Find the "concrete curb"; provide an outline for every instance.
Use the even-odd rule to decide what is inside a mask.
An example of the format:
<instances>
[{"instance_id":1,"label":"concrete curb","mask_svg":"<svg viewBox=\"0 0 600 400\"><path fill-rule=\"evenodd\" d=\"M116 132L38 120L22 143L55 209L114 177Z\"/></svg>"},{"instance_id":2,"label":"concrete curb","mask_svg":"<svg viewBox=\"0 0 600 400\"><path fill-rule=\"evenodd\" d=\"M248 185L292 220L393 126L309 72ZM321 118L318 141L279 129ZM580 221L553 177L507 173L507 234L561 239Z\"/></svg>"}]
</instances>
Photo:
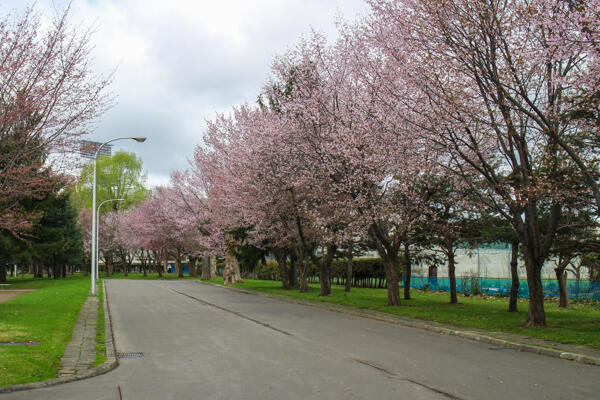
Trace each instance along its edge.
<instances>
[{"instance_id":1,"label":"concrete curb","mask_svg":"<svg viewBox=\"0 0 600 400\"><path fill-rule=\"evenodd\" d=\"M103 290L105 321L105 341L107 357L107 361L100 365L79 374L57 378L39 382L34 382L4 387L0 387L0 394L26 390L42 388L89 378L104 374L116 368L119 364L115 351L114 337L112 327L112 322L110 314L110 308L108 304L106 286L103 281Z\"/></svg>"},{"instance_id":2,"label":"concrete curb","mask_svg":"<svg viewBox=\"0 0 600 400\"><path fill-rule=\"evenodd\" d=\"M455 336L470 340L491 344L503 348L508 348L520 351L533 353L593 365L600 366L600 358L577 353L569 352L528 344L501 339L486 335L477 332L458 330L441 326L437 326L427 322L407 317L401 317L377 311L336 304L320 303L293 298L281 295L266 294L261 292L256 292L219 284L197 281L203 284L213 285L241 292L279 300L287 302L321 308L327 310L376 320L393 324L419 329L426 330L434 333Z\"/></svg>"}]
</instances>

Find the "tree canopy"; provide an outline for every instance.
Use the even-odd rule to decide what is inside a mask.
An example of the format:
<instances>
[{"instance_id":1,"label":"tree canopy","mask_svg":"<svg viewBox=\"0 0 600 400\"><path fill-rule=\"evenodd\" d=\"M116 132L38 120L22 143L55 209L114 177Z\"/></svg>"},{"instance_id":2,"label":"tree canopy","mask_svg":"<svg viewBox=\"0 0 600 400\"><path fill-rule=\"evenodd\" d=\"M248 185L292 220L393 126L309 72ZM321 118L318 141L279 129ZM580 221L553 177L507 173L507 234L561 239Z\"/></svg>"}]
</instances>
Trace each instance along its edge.
<instances>
[{"instance_id":1,"label":"tree canopy","mask_svg":"<svg viewBox=\"0 0 600 400\"><path fill-rule=\"evenodd\" d=\"M104 206L101 212L127 210L140 203L144 200L147 194L146 183L146 175L143 171L141 158L136 156L134 152L119 151L110 157L99 157L97 161L96 181L97 195L97 206L102 202L109 199L122 198L123 202L112 202ZM92 208L92 191L94 166L92 162L83 167L77 184L74 189L74 196L76 203L81 207Z\"/></svg>"}]
</instances>

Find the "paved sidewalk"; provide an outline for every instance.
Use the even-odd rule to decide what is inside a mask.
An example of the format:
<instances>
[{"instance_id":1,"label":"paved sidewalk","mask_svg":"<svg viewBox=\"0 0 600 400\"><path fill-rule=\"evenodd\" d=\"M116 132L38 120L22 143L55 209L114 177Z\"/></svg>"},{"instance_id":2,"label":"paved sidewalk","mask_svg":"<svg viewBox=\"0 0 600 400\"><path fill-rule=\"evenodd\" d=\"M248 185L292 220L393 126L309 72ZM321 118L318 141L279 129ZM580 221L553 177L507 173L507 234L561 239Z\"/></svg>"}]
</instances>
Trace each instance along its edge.
<instances>
[{"instance_id":1,"label":"paved sidewalk","mask_svg":"<svg viewBox=\"0 0 600 400\"><path fill-rule=\"evenodd\" d=\"M66 347L64 355L61 361L58 378L78 374L93 368L96 355L96 334L98 301L98 297L94 297L88 296L81 310L73 331L73 335L71 340Z\"/></svg>"}]
</instances>

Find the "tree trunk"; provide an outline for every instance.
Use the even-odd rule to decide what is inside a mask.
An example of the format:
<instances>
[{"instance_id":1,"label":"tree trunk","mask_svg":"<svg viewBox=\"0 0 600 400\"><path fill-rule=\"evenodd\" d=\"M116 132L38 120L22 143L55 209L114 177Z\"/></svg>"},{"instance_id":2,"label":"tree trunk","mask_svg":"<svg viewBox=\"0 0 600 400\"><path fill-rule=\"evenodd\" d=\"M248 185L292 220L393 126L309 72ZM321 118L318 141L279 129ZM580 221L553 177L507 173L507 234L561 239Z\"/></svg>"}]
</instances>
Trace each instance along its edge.
<instances>
[{"instance_id":1,"label":"tree trunk","mask_svg":"<svg viewBox=\"0 0 600 400\"><path fill-rule=\"evenodd\" d=\"M35 264L33 270L34 268L34 278L43 278L43 268L41 265L37 264ZM84 270L87 272L87 269ZM84 275L87 276L87 275L88 274Z\"/></svg>"},{"instance_id":2,"label":"tree trunk","mask_svg":"<svg viewBox=\"0 0 600 400\"><path fill-rule=\"evenodd\" d=\"M126 276L126 278L129 274L129 266L126 261L122 264L124 268L124 276Z\"/></svg>"},{"instance_id":3,"label":"tree trunk","mask_svg":"<svg viewBox=\"0 0 600 400\"><path fill-rule=\"evenodd\" d=\"M84 256L82 269L81 270L83 274L83 276L87 277L89 275L90 261L87 257ZM35 276L36 272L35 273L37 265L34 265L34 277L36 277L38 276Z\"/></svg>"},{"instance_id":4,"label":"tree trunk","mask_svg":"<svg viewBox=\"0 0 600 400\"><path fill-rule=\"evenodd\" d=\"M211 256L210 259L210 279L215 278L217 275L217 263L216 256Z\"/></svg>"},{"instance_id":5,"label":"tree trunk","mask_svg":"<svg viewBox=\"0 0 600 400\"><path fill-rule=\"evenodd\" d=\"M400 302L399 289L399 282L398 259L397 255L391 254L382 259L386 276L386 280L388 299L388 306L398 306L402 303Z\"/></svg>"},{"instance_id":6,"label":"tree trunk","mask_svg":"<svg viewBox=\"0 0 600 400\"><path fill-rule=\"evenodd\" d=\"M300 293L308 293L308 263L304 255L303 246L296 246L295 252L297 256L299 268L298 267L299 277L299 289Z\"/></svg>"},{"instance_id":7,"label":"tree trunk","mask_svg":"<svg viewBox=\"0 0 600 400\"><path fill-rule=\"evenodd\" d=\"M208 257L202 257L202 262L201 279L204 280L210 280L211 278L210 263L210 258Z\"/></svg>"},{"instance_id":8,"label":"tree trunk","mask_svg":"<svg viewBox=\"0 0 600 400\"><path fill-rule=\"evenodd\" d=\"M346 275L345 292L350 292L351 290L352 277L353 263L353 245L352 241L349 245L348 250L348 257L346 267Z\"/></svg>"},{"instance_id":9,"label":"tree trunk","mask_svg":"<svg viewBox=\"0 0 600 400\"><path fill-rule=\"evenodd\" d=\"M543 262L535 260L535 259L526 245L523 245L523 250L525 257L525 264L527 272L527 278L529 290L529 304L528 315L524 326L546 326L544 305L543 290L541 275L541 271Z\"/></svg>"},{"instance_id":10,"label":"tree trunk","mask_svg":"<svg viewBox=\"0 0 600 400\"><path fill-rule=\"evenodd\" d=\"M581 261L580 259L578 266L574 268L575 277L576 281L576 291L575 296L576 300L579 300L580 283L581 279Z\"/></svg>"},{"instance_id":11,"label":"tree trunk","mask_svg":"<svg viewBox=\"0 0 600 400\"><path fill-rule=\"evenodd\" d=\"M113 264L112 260L112 256L106 256L104 265L105 264L104 269L105 267L105 272L106 276L110 276L111 272L112 269L110 268ZM100 273L100 270L99 271Z\"/></svg>"},{"instance_id":12,"label":"tree trunk","mask_svg":"<svg viewBox=\"0 0 600 400\"><path fill-rule=\"evenodd\" d=\"M319 295L320 296L331 296L331 264L335 255L336 249L337 251L337 246L333 244L330 244L321 258L317 257L313 250L310 254L312 261L319 266L319 281L321 289Z\"/></svg>"},{"instance_id":13,"label":"tree trunk","mask_svg":"<svg viewBox=\"0 0 600 400\"><path fill-rule=\"evenodd\" d=\"M384 228L375 223L370 226L370 236L374 239L377 250L382 260L384 267L388 296L388 306L398 306L402 303L400 301L399 290L398 251L401 243L398 236L390 237L388 231Z\"/></svg>"},{"instance_id":14,"label":"tree trunk","mask_svg":"<svg viewBox=\"0 0 600 400\"><path fill-rule=\"evenodd\" d=\"M331 294L330 268L330 263L326 263L323 259L319 264L319 279L321 290L318 296L330 296Z\"/></svg>"},{"instance_id":15,"label":"tree trunk","mask_svg":"<svg viewBox=\"0 0 600 400\"><path fill-rule=\"evenodd\" d=\"M450 304L458 304L456 285L455 266L455 258L453 245L453 241L448 241L446 245L446 249L448 260L448 271L450 287Z\"/></svg>"},{"instance_id":16,"label":"tree trunk","mask_svg":"<svg viewBox=\"0 0 600 400\"><path fill-rule=\"evenodd\" d=\"M567 285L567 273L565 270L567 264L559 266L555 269L555 273L558 281L559 297L559 308L567 308L569 304L569 301Z\"/></svg>"},{"instance_id":17,"label":"tree trunk","mask_svg":"<svg viewBox=\"0 0 600 400\"><path fill-rule=\"evenodd\" d=\"M298 286L298 258L295 251L291 250L293 251L290 251L290 264L289 281L289 285L290 287L294 287Z\"/></svg>"},{"instance_id":18,"label":"tree trunk","mask_svg":"<svg viewBox=\"0 0 600 400\"><path fill-rule=\"evenodd\" d=\"M191 256L188 258L189 264L189 272L190 276L196 278L198 277L197 262L198 258L196 257Z\"/></svg>"},{"instance_id":19,"label":"tree trunk","mask_svg":"<svg viewBox=\"0 0 600 400\"><path fill-rule=\"evenodd\" d=\"M167 256L166 255L161 266L159 263L158 268L159 279L163 277L163 273L167 270L168 260Z\"/></svg>"},{"instance_id":20,"label":"tree trunk","mask_svg":"<svg viewBox=\"0 0 600 400\"><path fill-rule=\"evenodd\" d=\"M405 243L404 246L405 267L405 271L404 294L404 300L410 300L411 298L410 292L411 284L412 267L410 255L410 248L409 244Z\"/></svg>"},{"instance_id":21,"label":"tree trunk","mask_svg":"<svg viewBox=\"0 0 600 400\"><path fill-rule=\"evenodd\" d=\"M520 283L518 272L518 263L519 241L520 240L516 239L511 242L511 260L510 264L511 272L511 286L509 302L509 312L518 312L518 294Z\"/></svg>"},{"instance_id":22,"label":"tree trunk","mask_svg":"<svg viewBox=\"0 0 600 400\"><path fill-rule=\"evenodd\" d=\"M282 283L282 288L286 290L290 288L287 267L287 255L285 249L277 248L279 249L273 249L273 254L277 262L279 271L280 279Z\"/></svg>"},{"instance_id":23,"label":"tree trunk","mask_svg":"<svg viewBox=\"0 0 600 400\"><path fill-rule=\"evenodd\" d=\"M176 258L176 262L175 266L177 273L177 277L179 278L183 278L184 274L183 273L183 267L180 256L177 256Z\"/></svg>"},{"instance_id":24,"label":"tree trunk","mask_svg":"<svg viewBox=\"0 0 600 400\"><path fill-rule=\"evenodd\" d=\"M1 283L5 283L7 282L6 265L3 261L0 261L0 281Z\"/></svg>"},{"instance_id":25,"label":"tree trunk","mask_svg":"<svg viewBox=\"0 0 600 400\"><path fill-rule=\"evenodd\" d=\"M223 276L224 280L224 284L234 284L239 282L243 282L241 278L239 263L235 256L233 252L237 244L232 234L227 232L225 235L225 268Z\"/></svg>"}]
</instances>

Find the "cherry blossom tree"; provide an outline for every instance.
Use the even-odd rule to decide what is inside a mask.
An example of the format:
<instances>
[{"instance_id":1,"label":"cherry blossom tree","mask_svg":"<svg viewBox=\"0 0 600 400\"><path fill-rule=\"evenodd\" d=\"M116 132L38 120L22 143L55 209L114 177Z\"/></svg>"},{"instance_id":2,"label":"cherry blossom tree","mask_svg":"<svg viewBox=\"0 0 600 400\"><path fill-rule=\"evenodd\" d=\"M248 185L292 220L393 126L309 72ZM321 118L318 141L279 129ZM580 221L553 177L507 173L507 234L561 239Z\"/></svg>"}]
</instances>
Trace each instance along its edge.
<instances>
[{"instance_id":1,"label":"cherry blossom tree","mask_svg":"<svg viewBox=\"0 0 600 400\"><path fill-rule=\"evenodd\" d=\"M220 253L221 240L214 238L219 237L220 229L215 224L211 215L207 198L204 193L204 185L199 174L192 170L182 172L173 172L171 176L171 184L173 188L173 205L177 208L180 215L177 220L181 229L189 232L188 251L190 251L190 263L194 265L199 257L203 259L202 279L209 279L213 277L210 266L210 257ZM193 272L194 276L196 271L194 266Z\"/></svg>"},{"instance_id":2,"label":"cherry blossom tree","mask_svg":"<svg viewBox=\"0 0 600 400\"><path fill-rule=\"evenodd\" d=\"M82 208L79 213L77 219L77 225L82 233L83 238L83 249L84 259L83 266L89 266L90 264L89 260L91 259L91 225L92 215L91 210L86 209ZM83 272L87 275L89 271L85 268Z\"/></svg>"},{"instance_id":3,"label":"cherry blossom tree","mask_svg":"<svg viewBox=\"0 0 600 400\"><path fill-rule=\"evenodd\" d=\"M98 249L99 259L104 259L105 271L108 276L114 271L115 263L122 247L119 238L118 233L120 226L120 215L118 211L111 211L101 216L98 225Z\"/></svg>"},{"instance_id":4,"label":"cherry blossom tree","mask_svg":"<svg viewBox=\"0 0 600 400\"><path fill-rule=\"evenodd\" d=\"M215 226L220 226L212 232L220 230L226 255L226 282L237 280L239 267L233 255L238 244L232 232L241 228L250 232L246 239L252 244L277 250L285 243L290 230L282 229L282 225L290 221L289 214L282 213L282 204L289 203L288 193L279 186L270 184L274 176L272 168L263 169L263 163L268 163L274 153L268 150L268 141L276 139L268 134L278 132L269 128L271 121L268 117L268 113L252 109L247 105L234 110L231 116L219 115L215 121L209 123L209 128L204 138L205 147L197 147L192 166L192 175L200 187L204 188L206 195L206 202ZM285 260L279 260L285 272ZM270 167L275 167L282 164L274 163Z\"/></svg>"},{"instance_id":5,"label":"cherry blossom tree","mask_svg":"<svg viewBox=\"0 0 600 400\"><path fill-rule=\"evenodd\" d=\"M194 236L204 236L201 253L226 251L225 282L232 283L240 278L234 251L241 244L233 233L243 229L246 242L274 252L285 283L287 252L298 247L319 266L320 295L330 295L329 268L337 248L369 235L385 264L389 305L399 305L399 252L402 246L408 256L416 227L433 215L446 234L442 240L451 265L455 246L461 235L461 216L473 206L490 211L512 225L523 251L531 296L527 325L545 325L540 269L550 252L565 203L587 190L599 201L597 182L597 152L585 148L597 146L598 0L582 3L551 0L490 2L403 0L370 0L373 15L356 26L340 25L340 38L329 46L321 35L314 34L274 61L270 78L259 98L258 106L243 105L209 123L202 145L198 145L189 171L175 178L176 196L154 193L171 199L172 206L185 211L167 218L173 226L188 227L183 221L195 220ZM450 182L451 190L444 190L436 182ZM582 172L580 178L572 173L575 167Z\"/></svg>"},{"instance_id":6,"label":"cherry blossom tree","mask_svg":"<svg viewBox=\"0 0 600 400\"><path fill-rule=\"evenodd\" d=\"M315 35L275 62L272 80L267 84L258 109L246 105L234 110L232 116L219 116L216 121L209 124L204 146L197 149L195 159L196 170L206 188L207 197L212 203L211 211L224 227L249 227L253 241L276 251L299 242L303 249L300 253L309 255L320 270L321 296L330 294L329 268L338 247L358 237L370 235L378 242L378 249L385 261L389 305L399 305L398 251L411 226L423 213L416 198L428 195L414 190L414 182L433 171L435 156L422 150L424 143L413 133L414 127L396 121L390 122L389 114L398 115L400 111L378 96L380 78L376 76L385 69L371 57L375 65L357 62L365 49L357 50L358 38L347 35L333 46L326 46L322 37ZM398 199L402 194L406 198L404 211ZM285 256L278 256L280 265L285 265ZM316 252L317 246L325 249L319 257Z\"/></svg>"},{"instance_id":7,"label":"cherry blossom tree","mask_svg":"<svg viewBox=\"0 0 600 400\"><path fill-rule=\"evenodd\" d=\"M0 127L0 228L18 234L29 227L32 215L20 205L23 200L31 197L41 198L60 189L55 174L63 171L65 157L53 157L52 154L72 152L77 145L79 137L88 131L91 122L105 110L111 101L105 90L112 78L95 77L90 68L91 29L72 28L69 23L70 16L68 8L47 24L43 22L43 18L30 7L21 14L11 13L4 17L0 23Z\"/></svg>"},{"instance_id":8,"label":"cherry blossom tree","mask_svg":"<svg viewBox=\"0 0 600 400\"><path fill-rule=\"evenodd\" d=\"M423 138L417 126L407 123L408 114L413 112L406 102L399 103L393 96L411 94L403 89L390 91L384 78L388 73L388 65L382 62L381 54L372 51L360 30L344 27L339 40L332 46L327 46L319 35L299 44L294 50L274 64L275 81L270 84L267 93L273 109L285 115L293 128L293 134L286 137L286 144L292 154L298 155L292 170L297 171L294 190L302 190L305 196L296 202L298 208L307 214L316 232L325 227L320 237L337 247L354 238L368 235L372 237L385 265L389 305L400 305L398 280L399 252L402 244L407 242L412 226L423 216L424 204L430 194L416 184L441 171L437 166L438 155Z\"/></svg>"},{"instance_id":9,"label":"cherry blossom tree","mask_svg":"<svg viewBox=\"0 0 600 400\"><path fill-rule=\"evenodd\" d=\"M130 242L131 247L139 249L141 256L142 266L144 269L144 262L150 263L150 259L156 262L157 271L161 278L163 269L159 264L161 262L167 263L167 255L164 240L154 228L153 209L150 200L146 200L127 212L122 219L121 228L121 233L125 238L125 242Z\"/></svg>"},{"instance_id":10,"label":"cherry blossom tree","mask_svg":"<svg viewBox=\"0 0 600 400\"><path fill-rule=\"evenodd\" d=\"M135 236L126 239L132 241L132 245L140 249L145 249L153 254L154 258L158 264L161 262L166 264L168 260L168 255L167 250L169 244L161 230L160 220L156 214L157 209L153 200L153 192L150 192L147 198L141 203L129 211L123 221L129 228L121 230L123 234L131 233ZM162 277L163 268L159 265L156 266L160 277Z\"/></svg>"},{"instance_id":11,"label":"cherry blossom tree","mask_svg":"<svg viewBox=\"0 0 600 400\"><path fill-rule=\"evenodd\" d=\"M372 41L404 75L403 84L414 89L415 97L428 99L416 112L414 124L430 132L430 140L442 150L447 151L452 161L450 167L481 201L511 223L519 237L525 259L530 295L527 325L545 325L541 276L541 267L549 254L558 226L565 199L573 196L571 188L579 186L578 178L566 173L570 168L569 151L564 143L575 143L580 134L581 125L570 116L572 99L585 82L587 61L581 59L581 53L556 45L558 38L573 36L561 19L573 16L570 2L550 1L522 1L490 2L404 0L400 1L371 0L374 16L369 27ZM584 151L577 154L585 159L588 170L595 165L594 154ZM540 223L542 210L548 210L548 224L543 228Z\"/></svg>"},{"instance_id":12,"label":"cherry blossom tree","mask_svg":"<svg viewBox=\"0 0 600 400\"><path fill-rule=\"evenodd\" d=\"M228 169L226 159L223 155L227 144L213 141L214 148L207 149L197 145L194 155L194 159L191 163L191 173L199 191L206 193L206 200L205 204L210 213L212 222L216 228L212 230L212 250L221 249L225 252L226 260L226 266L223 276L225 284L232 284L241 281L241 274L239 268L239 264L235 258L234 253L237 243L231 235L231 231L238 227L238 213L230 207L231 201L227 195L227 190L229 181Z\"/></svg>"},{"instance_id":13,"label":"cherry blossom tree","mask_svg":"<svg viewBox=\"0 0 600 400\"><path fill-rule=\"evenodd\" d=\"M123 247L141 250L151 250L160 256L165 264L169 257L175 258L175 270L179 277L183 277L183 270L182 263L186 258L190 257L190 275L195 276L195 265L201 246L202 226L198 225L195 220L190 217L190 212L185 203L188 199L182 197L181 188L170 187L158 187L153 190L143 203L134 208L124 217L120 231L123 236Z\"/></svg>"}]
</instances>

